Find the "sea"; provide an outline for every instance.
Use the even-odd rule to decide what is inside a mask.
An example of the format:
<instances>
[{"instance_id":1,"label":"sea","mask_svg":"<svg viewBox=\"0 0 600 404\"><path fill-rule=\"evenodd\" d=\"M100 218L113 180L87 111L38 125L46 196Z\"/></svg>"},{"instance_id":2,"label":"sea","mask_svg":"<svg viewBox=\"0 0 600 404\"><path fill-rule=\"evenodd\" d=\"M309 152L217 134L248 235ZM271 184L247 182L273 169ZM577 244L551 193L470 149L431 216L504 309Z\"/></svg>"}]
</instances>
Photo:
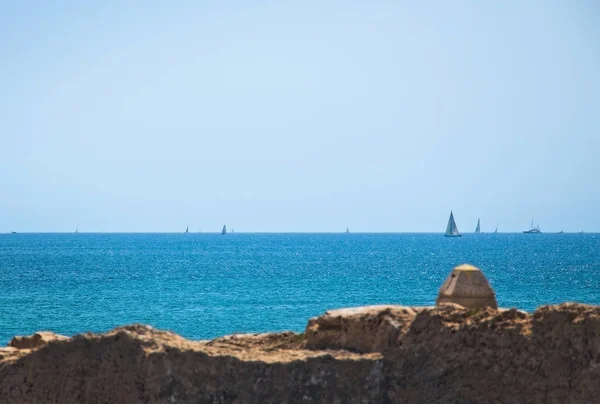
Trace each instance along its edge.
<instances>
[{"instance_id":1,"label":"sea","mask_svg":"<svg viewBox=\"0 0 600 404\"><path fill-rule=\"evenodd\" d=\"M481 268L495 290L499 306L533 311L537 306L572 301L600 305L600 234L466 234L460 238L446 238L439 234L227 234L78 234L0 234L0 344L5 345L13 335L27 335L44 329L67 335L92 331L101 332L126 324L141 323L176 332L190 339L207 339L234 333L251 333L288 330L302 332L309 318L337 308L379 304L428 306L434 304L439 288L454 266L468 262Z\"/></svg>"}]
</instances>

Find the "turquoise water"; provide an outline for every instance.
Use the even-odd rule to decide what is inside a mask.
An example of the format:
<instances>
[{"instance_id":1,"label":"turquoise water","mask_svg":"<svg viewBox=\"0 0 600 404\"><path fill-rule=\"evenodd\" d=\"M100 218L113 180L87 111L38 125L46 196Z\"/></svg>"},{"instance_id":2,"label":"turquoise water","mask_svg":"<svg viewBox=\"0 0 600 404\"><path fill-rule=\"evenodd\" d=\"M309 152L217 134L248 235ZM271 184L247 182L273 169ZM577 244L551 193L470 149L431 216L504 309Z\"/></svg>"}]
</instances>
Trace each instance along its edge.
<instances>
[{"instance_id":1,"label":"turquoise water","mask_svg":"<svg viewBox=\"0 0 600 404\"><path fill-rule=\"evenodd\" d=\"M139 322L174 331L192 339L204 339L237 332L259 332L281 330L302 330L308 318L333 308L374 304L432 305L438 289L453 266L467 261L481 267L494 288L500 305L531 310L542 304L572 301L600 304L600 234L482 234L450 239L438 234L235 234L224 236L212 234L15 234L0 236L0 344L4 344L14 335L48 329L68 335L88 331L104 331L123 324Z\"/></svg>"}]
</instances>

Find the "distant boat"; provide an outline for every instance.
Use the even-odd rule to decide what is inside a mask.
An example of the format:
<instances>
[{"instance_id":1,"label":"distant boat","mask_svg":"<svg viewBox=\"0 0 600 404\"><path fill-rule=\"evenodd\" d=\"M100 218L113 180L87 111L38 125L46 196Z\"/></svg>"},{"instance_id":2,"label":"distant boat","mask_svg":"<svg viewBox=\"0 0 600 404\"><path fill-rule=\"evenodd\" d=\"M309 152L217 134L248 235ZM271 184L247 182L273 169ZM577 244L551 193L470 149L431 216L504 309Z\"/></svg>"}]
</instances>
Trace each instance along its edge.
<instances>
[{"instance_id":1,"label":"distant boat","mask_svg":"<svg viewBox=\"0 0 600 404\"><path fill-rule=\"evenodd\" d=\"M77 234L78 232L79 234L78 227L77 225L75 232L73 232Z\"/></svg>"},{"instance_id":2,"label":"distant boat","mask_svg":"<svg viewBox=\"0 0 600 404\"><path fill-rule=\"evenodd\" d=\"M189 224L188 227L187 225L184 233L187 233L185 234L189 233Z\"/></svg>"},{"instance_id":3,"label":"distant boat","mask_svg":"<svg viewBox=\"0 0 600 404\"><path fill-rule=\"evenodd\" d=\"M496 228L494 232L495 233L499 232L498 231L498 226L496 226Z\"/></svg>"},{"instance_id":4,"label":"distant boat","mask_svg":"<svg viewBox=\"0 0 600 404\"><path fill-rule=\"evenodd\" d=\"M227 231L226 229L226 225L224 225L221 232L221 235L226 235Z\"/></svg>"},{"instance_id":5,"label":"distant boat","mask_svg":"<svg viewBox=\"0 0 600 404\"><path fill-rule=\"evenodd\" d=\"M480 228L480 219L478 219L477 224L475 231L476 235L477 234L481 233Z\"/></svg>"},{"instance_id":6,"label":"distant boat","mask_svg":"<svg viewBox=\"0 0 600 404\"><path fill-rule=\"evenodd\" d=\"M10 231L10 234L15 234L18 232L14 231Z\"/></svg>"},{"instance_id":7,"label":"distant boat","mask_svg":"<svg viewBox=\"0 0 600 404\"><path fill-rule=\"evenodd\" d=\"M564 232L562 230L557 233L559 234L563 234Z\"/></svg>"},{"instance_id":8,"label":"distant boat","mask_svg":"<svg viewBox=\"0 0 600 404\"><path fill-rule=\"evenodd\" d=\"M233 234L234 234L234 229L232 226L230 233Z\"/></svg>"},{"instance_id":9,"label":"distant boat","mask_svg":"<svg viewBox=\"0 0 600 404\"><path fill-rule=\"evenodd\" d=\"M446 230L445 234L443 235L446 237L460 237L463 235L458 231L454 218L452 210L451 212Z\"/></svg>"},{"instance_id":10,"label":"distant boat","mask_svg":"<svg viewBox=\"0 0 600 404\"><path fill-rule=\"evenodd\" d=\"M585 233L584 232L583 229L580 233L581 234Z\"/></svg>"},{"instance_id":11,"label":"distant boat","mask_svg":"<svg viewBox=\"0 0 600 404\"><path fill-rule=\"evenodd\" d=\"M346 234L350 233L349 229L347 226L345 232Z\"/></svg>"},{"instance_id":12,"label":"distant boat","mask_svg":"<svg viewBox=\"0 0 600 404\"><path fill-rule=\"evenodd\" d=\"M541 233L541 231L538 225L534 227L533 220L532 218L531 225L531 226L529 230L523 231L523 233L528 234L537 234Z\"/></svg>"}]
</instances>

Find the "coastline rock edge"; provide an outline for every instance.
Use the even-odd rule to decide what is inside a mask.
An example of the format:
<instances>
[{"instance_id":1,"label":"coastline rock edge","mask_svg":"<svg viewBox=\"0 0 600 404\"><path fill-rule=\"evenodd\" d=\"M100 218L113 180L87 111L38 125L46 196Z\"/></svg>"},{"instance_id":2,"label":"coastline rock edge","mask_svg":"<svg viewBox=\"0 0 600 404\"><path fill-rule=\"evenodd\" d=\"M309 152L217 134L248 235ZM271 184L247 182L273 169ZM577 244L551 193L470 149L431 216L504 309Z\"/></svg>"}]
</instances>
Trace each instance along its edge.
<instances>
[{"instance_id":1,"label":"coastline rock edge","mask_svg":"<svg viewBox=\"0 0 600 404\"><path fill-rule=\"evenodd\" d=\"M342 403L540 403L597 403L600 390L600 307L573 303L554 306L543 306L530 314L515 309L467 308L452 304L434 307L373 306L329 311L309 321L304 335L291 332L228 336L208 341L191 341L169 332L142 325L120 327L103 334L82 334L70 338L40 333L33 339L14 339L18 345L0 349L0 402L89 403L276 403L291 402Z\"/></svg>"}]
</instances>

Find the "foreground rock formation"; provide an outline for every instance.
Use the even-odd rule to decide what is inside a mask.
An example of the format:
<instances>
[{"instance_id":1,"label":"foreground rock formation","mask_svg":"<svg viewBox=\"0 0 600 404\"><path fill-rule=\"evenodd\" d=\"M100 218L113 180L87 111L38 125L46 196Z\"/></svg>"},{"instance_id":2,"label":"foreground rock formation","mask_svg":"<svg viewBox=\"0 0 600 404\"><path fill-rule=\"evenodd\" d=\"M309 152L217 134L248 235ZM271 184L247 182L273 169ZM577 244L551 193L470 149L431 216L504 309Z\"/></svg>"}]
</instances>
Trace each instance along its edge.
<instances>
[{"instance_id":1,"label":"foreground rock formation","mask_svg":"<svg viewBox=\"0 0 600 404\"><path fill-rule=\"evenodd\" d=\"M531 315L517 310L471 309L446 304L436 308L413 308L397 306L376 306L332 311L310 321L304 334L286 333L230 336L210 341L189 341L175 334L139 325L118 328L106 334L82 334L69 339L48 337L42 346L18 349L14 347L0 348L0 403L281 403L290 402L349 403L600 403L600 307L575 304L541 307Z\"/></svg>"}]
</instances>

